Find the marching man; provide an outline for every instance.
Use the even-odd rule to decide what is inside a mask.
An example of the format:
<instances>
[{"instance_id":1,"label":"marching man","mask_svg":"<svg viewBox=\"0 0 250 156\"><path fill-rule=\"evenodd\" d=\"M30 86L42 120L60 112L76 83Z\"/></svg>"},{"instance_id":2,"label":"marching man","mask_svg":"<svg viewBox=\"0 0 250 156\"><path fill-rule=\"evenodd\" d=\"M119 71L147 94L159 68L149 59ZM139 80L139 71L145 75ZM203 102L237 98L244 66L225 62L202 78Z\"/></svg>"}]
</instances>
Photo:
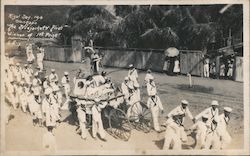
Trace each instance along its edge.
<instances>
[{"instance_id":1,"label":"marching man","mask_svg":"<svg viewBox=\"0 0 250 156\"><path fill-rule=\"evenodd\" d=\"M182 99L181 104L182 105L178 106L170 112L169 113L167 116L167 118L171 118L169 117L173 116L177 114L181 114L179 113L185 114L185 116L187 115L194 123L194 119L193 116L189 110L188 106L189 102L187 100L183 100ZM183 123L185 118L183 118L182 124Z\"/></svg>"},{"instance_id":2,"label":"marching man","mask_svg":"<svg viewBox=\"0 0 250 156\"><path fill-rule=\"evenodd\" d=\"M61 105L62 101L62 100L59 94L58 93L60 90L61 89L57 86L53 86L52 89L52 94L50 94L51 102L53 106L54 113L56 117L56 121L60 123L61 117L60 112L59 114L59 109Z\"/></svg>"},{"instance_id":3,"label":"marching man","mask_svg":"<svg viewBox=\"0 0 250 156\"><path fill-rule=\"evenodd\" d=\"M28 105L30 110L31 116L32 114L33 123L34 127L37 123L37 119L38 121L38 123L41 128L42 126L42 115L41 104L42 100L41 102L41 97L39 96L34 95L33 91L31 89L30 92L28 95Z\"/></svg>"},{"instance_id":4,"label":"marching man","mask_svg":"<svg viewBox=\"0 0 250 156\"><path fill-rule=\"evenodd\" d=\"M86 140L87 136L86 129L86 109L85 104L89 103L85 100L80 100L76 99L77 105L77 115L79 123L81 134L81 138L84 140Z\"/></svg>"},{"instance_id":5,"label":"marching man","mask_svg":"<svg viewBox=\"0 0 250 156\"><path fill-rule=\"evenodd\" d=\"M150 80L154 80L154 78L151 73L152 73L150 69L149 70L148 68L147 73L144 80L146 85L149 81Z\"/></svg>"},{"instance_id":6,"label":"marching man","mask_svg":"<svg viewBox=\"0 0 250 156\"><path fill-rule=\"evenodd\" d=\"M50 95L52 92L52 88L48 88L45 92L45 97L42 102L42 110L45 117L45 123L46 127L53 127L53 129L56 125L56 122L57 118L56 111L57 107L53 104L51 98L50 99Z\"/></svg>"},{"instance_id":7,"label":"marching man","mask_svg":"<svg viewBox=\"0 0 250 156\"><path fill-rule=\"evenodd\" d=\"M214 117L211 123L211 125L208 130L207 132L205 144L205 149L220 149L220 143L218 124L219 120L217 115L216 117Z\"/></svg>"},{"instance_id":8,"label":"marching man","mask_svg":"<svg viewBox=\"0 0 250 156\"><path fill-rule=\"evenodd\" d=\"M28 44L28 46L26 48L27 62L32 63L35 58L33 52L32 48L32 44Z\"/></svg>"},{"instance_id":9,"label":"marching man","mask_svg":"<svg viewBox=\"0 0 250 156\"><path fill-rule=\"evenodd\" d=\"M199 121L193 125L192 126L190 129L190 130L195 131L196 131L196 144L195 149L203 149L205 147L205 143L206 139L207 131L209 127L207 123L207 121L209 117L207 114L204 114L202 117L202 121Z\"/></svg>"},{"instance_id":10,"label":"marching man","mask_svg":"<svg viewBox=\"0 0 250 156\"><path fill-rule=\"evenodd\" d=\"M122 82L121 87L122 93L124 96L125 101L128 102L129 94L129 85L128 81L129 81L128 77L125 77L124 82Z\"/></svg>"},{"instance_id":11,"label":"marching man","mask_svg":"<svg viewBox=\"0 0 250 156\"><path fill-rule=\"evenodd\" d=\"M224 149L226 148L228 144L230 144L232 139L228 131L227 132L227 128L230 118L230 113L232 112L232 108L228 107L224 107L224 113L220 115L219 114L219 119L218 128L220 137L221 145L220 149Z\"/></svg>"},{"instance_id":12,"label":"marching man","mask_svg":"<svg viewBox=\"0 0 250 156\"><path fill-rule=\"evenodd\" d=\"M171 146L173 150L181 150L182 148L182 142L186 142L187 140L187 136L184 130L184 128L182 124L183 118L186 115L182 113L180 114L176 114L172 116L166 121L165 126L166 124L165 138L163 148L163 150L169 150Z\"/></svg>"},{"instance_id":13,"label":"marching man","mask_svg":"<svg viewBox=\"0 0 250 156\"><path fill-rule=\"evenodd\" d=\"M32 88L31 88L35 96L40 96L40 95L42 91L42 86L41 88L42 82L41 81L38 77L38 73L35 73L34 76L34 78L32 82Z\"/></svg>"},{"instance_id":14,"label":"marching man","mask_svg":"<svg viewBox=\"0 0 250 156\"><path fill-rule=\"evenodd\" d=\"M158 119L159 115L159 110L161 110L162 115L163 113L163 108L160 98L156 95L152 95L152 96L148 98L147 104L148 108L150 108L153 120L153 124L155 131L160 132L160 128Z\"/></svg>"},{"instance_id":15,"label":"marching man","mask_svg":"<svg viewBox=\"0 0 250 156\"><path fill-rule=\"evenodd\" d=\"M129 80L131 80L134 84L137 83L138 83L138 74L136 69L133 64L130 64L129 67L128 76Z\"/></svg>"},{"instance_id":16,"label":"marching man","mask_svg":"<svg viewBox=\"0 0 250 156\"><path fill-rule=\"evenodd\" d=\"M107 140L105 138L105 131L104 131L102 119L101 114L102 109L107 105L107 102L100 102L100 100L99 99L95 99L96 104L93 105L92 110L92 133L93 139L94 137L95 139L98 132L101 138L101 140L106 142Z\"/></svg>"},{"instance_id":17,"label":"marching man","mask_svg":"<svg viewBox=\"0 0 250 156\"><path fill-rule=\"evenodd\" d=\"M202 111L200 114L196 115L195 120L195 121L202 117L202 116L206 114L208 117L208 119L207 124L208 122L209 126L212 121L214 117L218 117L219 113L218 106L219 105L218 101L214 100L211 102L211 107L208 108Z\"/></svg>"},{"instance_id":18,"label":"marching man","mask_svg":"<svg viewBox=\"0 0 250 156\"><path fill-rule=\"evenodd\" d=\"M51 74L49 76L49 80L51 84L51 86L53 86L55 82L59 80L58 77L59 76L55 73L55 69L51 69Z\"/></svg>"},{"instance_id":19,"label":"marching man","mask_svg":"<svg viewBox=\"0 0 250 156\"><path fill-rule=\"evenodd\" d=\"M156 90L156 86L154 80L151 78L149 78L146 85L147 86L147 90L148 96L150 96L155 95L157 91Z\"/></svg>"},{"instance_id":20,"label":"marching man","mask_svg":"<svg viewBox=\"0 0 250 156\"><path fill-rule=\"evenodd\" d=\"M43 70L43 66L44 52L44 48L43 48L39 45L37 49L38 50L37 55L37 64L40 69L41 72Z\"/></svg>"},{"instance_id":21,"label":"marching man","mask_svg":"<svg viewBox=\"0 0 250 156\"><path fill-rule=\"evenodd\" d=\"M66 102L63 104L62 109L68 109L68 104L70 100L69 96L70 90L70 83L69 85L70 78L68 76L68 72L64 72L64 76L63 76L61 81L63 88L64 86L64 91L66 99Z\"/></svg>"},{"instance_id":22,"label":"marching man","mask_svg":"<svg viewBox=\"0 0 250 156\"><path fill-rule=\"evenodd\" d=\"M134 89L132 90L132 94L131 92L129 99L128 97L128 103L129 107L127 111L127 115L130 119L131 115L133 117L132 120L136 121L134 122L139 122L139 117L140 116L136 116L136 112L137 114L138 115L142 112L142 108L140 102L141 98L140 95L139 84L137 83L134 84Z\"/></svg>"},{"instance_id":23,"label":"marching man","mask_svg":"<svg viewBox=\"0 0 250 156\"><path fill-rule=\"evenodd\" d=\"M31 81L32 74L30 70L28 68L28 64L25 64L24 67L22 75L26 83L30 85L32 84Z\"/></svg>"}]
</instances>

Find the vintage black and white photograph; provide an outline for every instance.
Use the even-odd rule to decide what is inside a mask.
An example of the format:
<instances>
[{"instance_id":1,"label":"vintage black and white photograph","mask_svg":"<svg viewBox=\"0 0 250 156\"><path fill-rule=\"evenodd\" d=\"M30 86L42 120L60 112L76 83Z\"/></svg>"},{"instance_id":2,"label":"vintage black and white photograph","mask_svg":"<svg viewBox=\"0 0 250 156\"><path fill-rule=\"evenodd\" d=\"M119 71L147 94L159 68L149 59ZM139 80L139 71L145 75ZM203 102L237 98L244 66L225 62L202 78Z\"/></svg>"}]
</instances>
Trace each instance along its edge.
<instances>
[{"instance_id":1,"label":"vintage black and white photograph","mask_svg":"<svg viewBox=\"0 0 250 156\"><path fill-rule=\"evenodd\" d=\"M236 3L228 1L224 3L181 3L143 4L103 4L67 3L53 5L53 1L39 5L28 2L21 4L2 4L2 28L1 69L1 152L5 155L29 154L64 154L68 155L79 154L158 154L197 154L204 152L208 154L238 154L248 152L249 138L249 100L246 93L249 89L249 66L248 62L249 52L249 3L243 0Z\"/></svg>"}]
</instances>

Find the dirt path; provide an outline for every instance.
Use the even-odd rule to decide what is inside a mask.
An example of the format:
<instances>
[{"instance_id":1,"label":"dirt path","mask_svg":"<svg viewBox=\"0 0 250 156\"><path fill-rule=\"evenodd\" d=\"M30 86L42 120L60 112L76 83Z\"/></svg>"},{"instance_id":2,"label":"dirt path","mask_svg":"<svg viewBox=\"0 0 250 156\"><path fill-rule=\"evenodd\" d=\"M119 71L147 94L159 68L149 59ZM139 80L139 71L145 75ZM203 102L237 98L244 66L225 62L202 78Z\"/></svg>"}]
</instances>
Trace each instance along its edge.
<instances>
[{"instance_id":1,"label":"dirt path","mask_svg":"<svg viewBox=\"0 0 250 156\"><path fill-rule=\"evenodd\" d=\"M233 138L230 148L238 149L243 147L243 118L243 83L226 80L220 80L208 79L197 77L193 77L194 83L194 88L188 88L188 80L186 76L176 76L172 77L159 73L153 73L155 77L158 88L158 92L164 106L165 112L164 116L172 109L178 105L183 98L190 102L190 109L194 116L210 105L211 100L218 100L220 104L220 114L224 106L228 106L234 108L229 126L229 131ZM79 135L75 133L76 126L64 122L54 131L59 150L128 150L143 151L144 149L151 150L159 150L161 147L163 142L160 140L164 137L164 133L159 134L154 132L147 133L147 134L133 130L130 140L126 142L118 140L107 134L107 142L103 142L99 140L93 140L89 133L86 141L82 140ZM7 150L21 151L30 150L41 150L42 142L42 136L45 131L45 128L33 127L31 118L28 114L24 114L19 110L17 111L12 111L15 117L6 127L6 146ZM62 77L63 71L69 71L71 80L77 71L73 70L80 67L84 68L83 64L72 63L70 64L45 61L45 68L55 68L60 78ZM106 71L111 72L110 76L115 83L120 84L127 74L127 70L112 68L107 68ZM139 71L139 81L142 87L141 90L143 101L147 100L145 88L143 86L143 81L146 73ZM186 119L186 125L187 127L191 125L191 121ZM69 116L69 112L63 112L63 116L65 117ZM193 144L193 140L190 136L188 144Z\"/></svg>"}]
</instances>

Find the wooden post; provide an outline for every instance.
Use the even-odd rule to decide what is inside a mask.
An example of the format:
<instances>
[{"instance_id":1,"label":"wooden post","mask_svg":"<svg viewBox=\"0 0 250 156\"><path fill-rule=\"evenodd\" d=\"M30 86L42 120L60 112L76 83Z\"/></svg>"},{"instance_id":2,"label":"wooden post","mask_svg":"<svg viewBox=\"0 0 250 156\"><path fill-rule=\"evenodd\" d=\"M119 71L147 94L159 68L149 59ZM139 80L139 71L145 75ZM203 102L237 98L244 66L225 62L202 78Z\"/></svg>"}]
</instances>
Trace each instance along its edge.
<instances>
[{"instance_id":1,"label":"wooden post","mask_svg":"<svg viewBox=\"0 0 250 156\"><path fill-rule=\"evenodd\" d=\"M192 81L192 77L190 73L187 73L187 75L189 79L189 87L191 88L193 86Z\"/></svg>"}]
</instances>

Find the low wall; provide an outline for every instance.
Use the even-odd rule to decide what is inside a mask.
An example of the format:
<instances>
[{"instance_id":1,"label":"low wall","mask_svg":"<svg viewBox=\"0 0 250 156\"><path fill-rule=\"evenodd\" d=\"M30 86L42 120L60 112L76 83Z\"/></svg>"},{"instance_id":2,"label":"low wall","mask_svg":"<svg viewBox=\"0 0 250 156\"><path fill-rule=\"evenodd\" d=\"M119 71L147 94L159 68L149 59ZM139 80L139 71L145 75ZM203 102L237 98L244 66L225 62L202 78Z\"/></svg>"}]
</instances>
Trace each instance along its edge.
<instances>
[{"instance_id":1,"label":"low wall","mask_svg":"<svg viewBox=\"0 0 250 156\"><path fill-rule=\"evenodd\" d=\"M138 69L145 70L150 69L154 71L161 72L163 71L163 67L165 62L164 50L146 49L131 49L109 48L103 48L97 47L95 50L100 53L103 53L104 55L102 62L104 66L112 67L127 68L129 64L133 64ZM180 50L180 65L181 73L184 74L190 73L197 76L202 76L203 72L203 66L202 55L201 51ZM83 50L76 50L69 47L59 47L53 46L55 47L46 47L45 50L46 51L45 58L46 60L66 62L81 62L83 56Z\"/></svg>"}]
</instances>

